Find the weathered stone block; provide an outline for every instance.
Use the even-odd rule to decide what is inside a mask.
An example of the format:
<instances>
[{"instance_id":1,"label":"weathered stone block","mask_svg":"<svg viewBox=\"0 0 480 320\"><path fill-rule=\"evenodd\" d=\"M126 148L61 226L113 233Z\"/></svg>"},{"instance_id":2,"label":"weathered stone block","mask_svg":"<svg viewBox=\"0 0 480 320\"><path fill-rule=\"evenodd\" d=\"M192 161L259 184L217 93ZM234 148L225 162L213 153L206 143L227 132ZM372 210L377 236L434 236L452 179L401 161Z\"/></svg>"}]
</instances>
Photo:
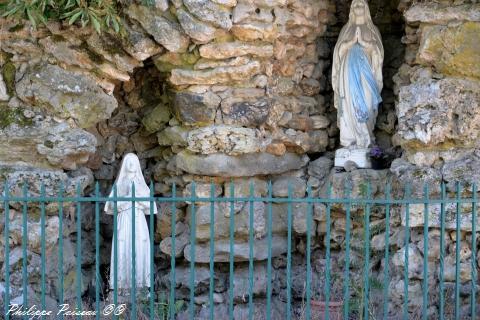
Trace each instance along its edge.
<instances>
[{"instance_id":1,"label":"weathered stone block","mask_svg":"<svg viewBox=\"0 0 480 320\"><path fill-rule=\"evenodd\" d=\"M472 77L480 79L480 43L479 39L480 29L480 23L470 22L454 26L424 26L421 30L421 38L419 50L417 56L417 63L434 66L436 70L448 75Z\"/></svg>"},{"instance_id":2,"label":"weathered stone block","mask_svg":"<svg viewBox=\"0 0 480 320\"><path fill-rule=\"evenodd\" d=\"M231 125L244 126L259 126L263 124L267 121L272 105L269 99L262 98L253 100L249 99L227 98L222 101L221 106L221 111L222 109L224 123Z\"/></svg>"},{"instance_id":3,"label":"weathered stone block","mask_svg":"<svg viewBox=\"0 0 480 320\"><path fill-rule=\"evenodd\" d=\"M144 29L154 37L155 41L161 44L168 50L174 52L184 52L187 50L189 43L189 38L183 31L180 25L176 22L169 20L163 16L161 10L150 8L148 6L132 4L127 8L127 14L133 19L139 22Z\"/></svg>"},{"instance_id":4,"label":"weathered stone block","mask_svg":"<svg viewBox=\"0 0 480 320\"><path fill-rule=\"evenodd\" d=\"M230 250L230 244L228 239L220 240L215 242L214 251L214 262L229 262ZM245 261L249 261L250 251L248 242L235 242L233 246L233 254L235 262ZM272 236L272 249L271 247L272 257L276 257L286 253L287 251L287 238L282 236ZM255 249L253 255L254 262L268 259L268 253L267 238L262 238L264 239L255 240ZM210 259L210 246L209 242L204 244L197 244L195 248L195 256L194 258L196 263L209 263ZM188 262L192 260L190 252L191 248L190 244L184 248L184 255Z\"/></svg>"},{"instance_id":5,"label":"weathered stone block","mask_svg":"<svg viewBox=\"0 0 480 320\"><path fill-rule=\"evenodd\" d=\"M231 42L215 43L204 45L200 47L200 55L205 58L212 59L224 59L242 56L249 55L266 58L273 56L273 47L271 44L261 43L252 43L236 41L235 42Z\"/></svg>"},{"instance_id":6,"label":"weathered stone block","mask_svg":"<svg viewBox=\"0 0 480 320\"><path fill-rule=\"evenodd\" d=\"M261 142L258 130L246 128L243 128L222 125L218 126L211 126L190 131L188 135L188 149L193 152L204 154L223 153L230 155L237 155L247 153L253 153L259 151L261 147Z\"/></svg>"},{"instance_id":7,"label":"weathered stone block","mask_svg":"<svg viewBox=\"0 0 480 320\"><path fill-rule=\"evenodd\" d=\"M425 3L416 3L407 10L404 15L405 18L408 23L419 22L434 24L446 24L451 21L473 21L480 22L480 6L477 4L463 4L452 6L446 6L439 3L431 2Z\"/></svg>"},{"instance_id":8,"label":"weathered stone block","mask_svg":"<svg viewBox=\"0 0 480 320\"><path fill-rule=\"evenodd\" d=\"M209 22L215 25L224 29L228 30L232 27L232 22L230 16L230 10L212 1L208 0L184 0L184 4L189 11L199 19L206 22Z\"/></svg>"},{"instance_id":9,"label":"weathered stone block","mask_svg":"<svg viewBox=\"0 0 480 320\"><path fill-rule=\"evenodd\" d=\"M173 85L196 85L194 84L202 85L225 84L237 81L245 81L249 79L260 72L261 68L260 62L256 61L252 61L244 65L228 67L219 67L207 70L196 70L174 69L172 71L169 80Z\"/></svg>"},{"instance_id":10,"label":"weathered stone block","mask_svg":"<svg viewBox=\"0 0 480 320\"><path fill-rule=\"evenodd\" d=\"M246 154L234 157L223 154L213 154L205 156L192 154L183 150L176 157L176 164L179 169L194 174L211 176L234 177L249 177L259 175L279 174L289 171L299 169L308 163L308 157L304 157L291 153L287 153L283 156L276 156L266 153L262 153Z\"/></svg>"},{"instance_id":11,"label":"weathered stone block","mask_svg":"<svg viewBox=\"0 0 480 320\"><path fill-rule=\"evenodd\" d=\"M177 117L183 124L191 126L196 125L205 125L212 124L215 118L216 109L220 103L220 98L214 94L210 93L203 94L199 94L187 92L176 92L173 104L174 111Z\"/></svg>"},{"instance_id":12,"label":"weathered stone block","mask_svg":"<svg viewBox=\"0 0 480 320\"><path fill-rule=\"evenodd\" d=\"M179 21L181 25L185 31L195 42L200 43L206 43L215 38L216 29L208 24L201 21L196 18L186 11L187 10L180 9L177 12L177 16Z\"/></svg>"},{"instance_id":13,"label":"weathered stone block","mask_svg":"<svg viewBox=\"0 0 480 320\"><path fill-rule=\"evenodd\" d=\"M47 65L38 65L28 70L21 80L16 84L16 90L19 98L27 102L33 103L37 106L41 107L57 116L64 118L73 118L78 124L82 128L90 127L100 121L110 118L113 111L117 106L117 102L114 97L106 94L92 77L79 72L69 71L61 68L55 65L45 64Z\"/></svg>"},{"instance_id":14,"label":"weathered stone block","mask_svg":"<svg viewBox=\"0 0 480 320\"><path fill-rule=\"evenodd\" d=\"M444 150L453 147L473 147L479 145L480 125L480 82L466 79L446 78L441 80L423 79L410 85L402 87L399 94L399 102L396 106L396 111L398 118L398 129L397 134L403 147L409 149Z\"/></svg>"}]
</instances>

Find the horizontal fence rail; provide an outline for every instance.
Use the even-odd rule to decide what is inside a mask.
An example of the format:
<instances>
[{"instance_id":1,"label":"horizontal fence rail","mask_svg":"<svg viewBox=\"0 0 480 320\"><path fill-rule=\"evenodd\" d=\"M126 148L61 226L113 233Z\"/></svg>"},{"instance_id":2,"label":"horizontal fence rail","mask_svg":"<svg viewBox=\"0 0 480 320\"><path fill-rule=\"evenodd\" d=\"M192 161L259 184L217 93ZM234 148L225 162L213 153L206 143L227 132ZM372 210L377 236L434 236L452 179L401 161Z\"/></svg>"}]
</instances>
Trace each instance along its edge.
<instances>
[{"instance_id":1,"label":"horizontal fence rail","mask_svg":"<svg viewBox=\"0 0 480 320\"><path fill-rule=\"evenodd\" d=\"M4 216L3 305L5 319L31 319L27 311L35 303L29 293L30 283L28 250L30 231L28 221L40 222L40 280L35 289L41 292L37 310L47 310L47 296L54 296L58 310L68 302L75 313L39 314L40 319L84 319L89 307L94 310L89 319L218 319L215 304L224 305L225 318L231 319L413 319L412 304L421 306L417 316L422 319L479 319L478 303L477 218L477 188L474 184L465 189L459 184L449 194L444 183L439 190L433 190L426 184L421 191L412 189L411 183L395 193L390 183L386 183L380 197L374 197L371 184L366 181L358 197L352 197L353 186L347 183L335 197L332 185L325 186L320 195L314 195L311 187L307 187L305 198L295 198L292 185L288 185L288 196L274 198L270 181L262 197L251 183L246 194L238 191L232 183L225 187L225 196L218 196L215 183L209 185L208 196L197 196L197 183L192 183L187 195L178 193L176 185L172 185L170 196L153 196L154 185L150 184L150 197L135 197L135 184L131 188L131 196L121 196L115 185L111 197L102 195L97 182L89 196L82 196L79 186L69 194L61 185L56 195L47 194L45 186L33 193L25 183L20 192L6 184L0 197ZM131 285L128 289L118 287L119 265L118 241L119 203L131 203L131 210L125 214L130 220L131 250L128 254L132 268L129 275ZM138 204L149 204L146 219L150 244L148 286L137 285L137 258L146 252L136 252ZM21 285L15 284L21 293L22 308L12 305L11 232L12 215L21 215ZM56 271L59 291L52 293L47 281L47 272L55 272L47 261L47 209L54 205L58 214L58 246ZM113 203L111 261L112 279L102 278L101 220L106 202ZM69 302L66 296L64 265L64 228L72 223L75 231L75 279L68 284L74 287L74 300L69 287ZM159 255L155 235L160 212L155 215L154 206L169 206L171 255ZM215 253L218 212L217 204L224 204L228 231L228 260L217 261ZM248 258L236 262L236 216L239 204L244 205L247 213L246 228L247 232ZM85 304L82 262L82 255L88 250L94 250L94 289L92 305ZM208 261L195 261L199 244L197 229L199 225L198 207L208 205ZM276 220L273 205L286 204L286 250L279 255L274 250ZM178 207L187 205L185 222L189 227L187 260L176 256L176 244L185 240L178 237ZM94 248L87 248L83 233L84 207L87 203L93 206L93 220L94 240ZM421 235L422 269L412 278L412 258L411 253L412 237ZM453 295L448 295L445 274L447 249L453 250L455 267ZM299 242L303 245L303 294L301 300L293 289L298 287L298 271L294 264ZM260 295L264 304L256 303L256 263L265 265L266 286ZM399 256L390 250L394 241L403 245L402 272L393 272L391 260ZM393 276L402 279L401 304L396 307L391 305ZM188 266L188 292L177 287L177 269L180 264ZM199 264L209 270L205 295L199 296L197 275ZM216 277L219 270L227 275L227 290L223 292L224 300L218 301ZM168 284L159 286L156 268L160 258L168 268ZM379 235L377 228L382 229L384 248L377 258L373 257L372 237ZM262 203L265 232L260 236L255 233L257 203ZM243 304L248 308L246 313L236 312L235 290L239 285L246 294ZM279 287L273 285L278 275L279 256L285 260L284 283ZM429 255L432 245L431 232L439 235L438 271L436 258ZM412 207L423 206L423 222L412 226ZM238 281L238 262L244 263L248 274L244 289ZM462 253L469 249L469 281L461 281L465 260ZM403 239L392 239L392 222L395 218L403 221L394 228L402 229ZM295 234L294 226L299 216L305 219L306 230L304 234ZM421 301L412 301L411 296L419 297L410 284L413 279L421 282ZM315 226L316 205L322 205L322 232ZM315 275L315 259L325 261L322 275ZM446 216L453 205L454 228L447 226ZM468 231L462 230L462 217L466 215L470 219ZM334 236L345 238L342 246L332 247ZM438 225L432 222L432 214L439 207ZM274 312L278 299L282 300L281 314ZM446 236L453 238L454 247L447 248ZM255 242L265 239L266 247L257 247ZM37 221L29 215L32 210L40 214ZM470 302L468 308L461 301L467 294ZM74 215L65 213L67 205L73 207ZM321 297L322 309L320 313L315 302ZM340 229L333 221L345 221ZM322 255L320 259L313 251L319 248ZM300 213L294 206L304 204ZM257 254L263 254L265 259L257 259ZM372 268L381 270L373 275ZM467 283L470 289L465 293ZM340 303L339 311L334 309Z\"/></svg>"}]
</instances>

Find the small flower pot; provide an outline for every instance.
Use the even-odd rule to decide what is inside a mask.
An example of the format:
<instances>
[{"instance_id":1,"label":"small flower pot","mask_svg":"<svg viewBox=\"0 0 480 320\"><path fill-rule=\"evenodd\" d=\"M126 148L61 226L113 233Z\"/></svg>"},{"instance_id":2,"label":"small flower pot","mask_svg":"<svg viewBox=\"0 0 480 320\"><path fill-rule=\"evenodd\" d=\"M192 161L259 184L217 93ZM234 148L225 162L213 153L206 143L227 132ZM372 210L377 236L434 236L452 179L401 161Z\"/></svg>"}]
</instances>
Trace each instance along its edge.
<instances>
[{"instance_id":1,"label":"small flower pot","mask_svg":"<svg viewBox=\"0 0 480 320\"><path fill-rule=\"evenodd\" d=\"M380 170L385 169L385 164L386 160L382 158L373 158L372 156L371 161L372 169L376 170Z\"/></svg>"},{"instance_id":2,"label":"small flower pot","mask_svg":"<svg viewBox=\"0 0 480 320\"><path fill-rule=\"evenodd\" d=\"M323 320L327 317L325 315L326 313L326 301L311 300L311 310L312 320ZM343 302L339 301L330 301L328 305L329 313L329 320L342 320Z\"/></svg>"}]
</instances>

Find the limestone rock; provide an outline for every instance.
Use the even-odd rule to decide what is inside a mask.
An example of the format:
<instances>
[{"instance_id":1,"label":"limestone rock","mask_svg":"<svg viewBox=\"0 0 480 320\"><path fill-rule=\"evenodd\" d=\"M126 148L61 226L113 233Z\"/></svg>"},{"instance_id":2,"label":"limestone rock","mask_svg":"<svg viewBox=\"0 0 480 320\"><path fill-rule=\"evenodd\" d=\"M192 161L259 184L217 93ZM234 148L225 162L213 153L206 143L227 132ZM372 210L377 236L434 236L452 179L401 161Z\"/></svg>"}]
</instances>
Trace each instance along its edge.
<instances>
[{"instance_id":1,"label":"limestone rock","mask_svg":"<svg viewBox=\"0 0 480 320\"><path fill-rule=\"evenodd\" d=\"M447 6L432 2L428 2L426 3L416 3L407 10L403 15L408 23L419 22L434 24L446 24L451 21L473 21L480 22L480 6L477 4L463 4L452 6Z\"/></svg>"},{"instance_id":2,"label":"limestone rock","mask_svg":"<svg viewBox=\"0 0 480 320\"><path fill-rule=\"evenodd\" d=\"M196 70L200 70L219 67L234 66L239 66L247 64L250 60L248 57L235 57L237 58L233 58L222 60L211 60L203 58L199 59L195 65L194 68Z\"/></svg>"},{"instance_id":3,"label":"limestone rock","mask_svg":"<svg viewBox=\"0 0 480 320\"><path fill-rule=\"evenodd\" d=\"M478 112L480 104L480 82L466 79L450 78L439 80L428 79L400 88L399 103L395 106L398 118L398 135L404 148L411 149L422 149L429 148L442 150L451 146L462 147L478 146L480 129L480 116Z\"/></svg>"},{"instance_id":4,"label":"limestone rock","mask_svg":"<svg viewBox=\"0 0 480 320\"><path fill-rule=\"evenodd\" d=\"M176 164L179 169L194 174L211 176L234 177L249 177L259 175L279 174L300 168L307 164L308 159L291 153L287 153L283 156L276 156L266 153L246 154L234 157L223 154L213 154L205 156L192 154L188 152L182 151L176 156Z\"/></svg>"},{"instance_id":5,"label":"limestone rock","mask_svg":"<svg viewBox=\"0 0 480 320\"><path fill-rule=\"evenodd\" d=\"M185 125L205 125L212 124L215 118L216 110L221 100L218 96L212 93L198 94L187 92L177 92L174 99L173 106L174 111L178 119Z\"/></svg>"},{"instance_id":6,"label":"limestone rock","mask_svg":"<svg viewBox=\"0 0 480 320\"><path fill-rule=\"evenodd\" d=\"M411 195L415 197L422 197L424 190L424 183L428 184L431 191L438 193L442 179L440 170L429 167L417 167L408 162L403 159L397 159L392 162L390 170L396 178L393 182L393 188L401 192L402 197L404 193L403 191L407 183L409 183L411 187Z\"/></svg>"},{"instance_id":7,"label":"limestone rock","mask_svg":"<svg viewBox=\"0 0 480 320\"><path fill-rule=\"evenodd\" d=\"M183 232L180 236L176 236L175 239L175 247L174 251L172 250L172 246L173 242L171 237L168 237L164 239L160 242L160 250L164 253L169 256L172 256L172 253L174 252L176 258L183 256L183 251L185 247L189 242L190 241L188 232Z\"/></svg>"},{"instance_id":8,"label":"limestone rock","mask_svg":"<svg viewBox=\"0 0 480 320\"><path fill-rule=\"evenodd\" d=\"M230 248L229 239L224 240L219 240L215 242L214 253L214 262L229 262ZM234 261L238 262L243 261L248 261L250 252L249 246L248 242L235 242L233 248ZM194 255L195 253L194 260L197 263L209 263L210 259L210 243L200 244L200 243L196 245ZM255 249L253 255L254 262L268 259L267 238L263 238L255 241ZM287 251L287 241L286 237L280 236L272 236L272 257L276 257L286 253ZM188 261L192 261L190 252L191 248L189 243L184 250L184 256Z\"/></svg>"},{"instance_id":9,"label":"limestone rock","mask_svg":"<svg viewBox=\"0 0 480 320\"><path fill-rule=\"evenodd\" d=\"M39 40L39 42L47 53L51 54L58 61L65 64L70 65L75 65L83 68L90 69L94 68L94 63L89 57L87 52L78 49L71 43L65 39L61 40L59 39L55 41L54 37L50 36ZM101 60L103 59L100 56L99 58ZM101 61L96 61L100 63Z\"/></svg>"},{"instance_id":10,"label":"limestone rock","mask_svg":"<svg viewBox=\"0 0 480 320\"><path fill-rule=\"evenodd\" d=\"M208 24L201 21L194 17L185 10L179 9L177 12L177 16L179 21L181 25L185 31L192 39L198 43L206 43L215 38L216 29Z\"/></svg>"},{"instance_id":11,"label":"limestone rock","mask_svg":"<svg viewBox=\"0 0 480 320\"><path fill-rule=\"evenodd\" d=\"M78 72L65 70L55 65L45 64L47 65L38 65L28 70L21 80L17 83L16 90L19 98L27 102L31 102L47 110L51 110L56 115L63 118L73 118L78 124L82 128L90 127L102 120L109 119L113 111L117 106L117 102L113 96L108 95L101 89L93 78Z\"/></svg>"},{"instance_id":12,"label":"limestone rock","mask_svg":"<svg viewBox=\"0 0 480 320\"><path fill-rule=\"evenodd\" d=\"M242 56L249 55L266 58L273 56L273 47L271 44L261 43L253 43L234 41L236 42L228 42L207 44L200 47L200 55L205 58L212 59L224 59Z\"/></svg>"},{"instance_id":13,"label":"limestone rock","mask_svg":"<svg viewBox=\"0 0 480 320\"><path fill-rule=\"evenodd\" d=\"M184 34L182 29L178 23L169 20L163 16L160 10L153 9L146 6L131 4L127 10L127 14L133 19L139 22L146 31L153 36L155 40L162 45L168 50L174 52L185 52L189 44L189 38Z\"/></svg>"},{"instance_id":14,"label":"limestone rock","mask_svg":"<svg viewBox=\"0 0 480 320\"><path fill-rule=\"evenodd\" d=\"M237 4L237 0L212 0L212 2L229 7L235 7Z\"/></svg>"},{"instance_id":15,"label":"limestone rock","mask_svg":"<svg viewBox=\"0 0 480 320\"><path fill-rule=\"evenodd\" d=\"M161 104L156 107L142 119L142 122L148 132L153 133L163 129L170 119L170 111L168 107L162 104Z\"/></svg>"},{"instance_id":16,"label":"limestone rock","mask_svg":"<svg viewBox=\"0 0 480 320\"><path fill-rule=\"evenodd\" d=\"M173 69L169 80L173 85L192 85L196 84L201 85L224 84L236 81L245 81L249 79L260 72L261 66L258 61L252 61L242 66L224 67L220 67L209 70L195 70Z\"/></svg>"},{"instance_id":17,"label":"limestone rock","mask_svg":"<svg viewBox=\"0 0 480 320\"><path fill-rule=\"evenodd\" d=\"M333 160L327 157L321 157L316 160L309 163L308 170L308 174L322 180L326 178L330 172L333 166Z\"/></svg>"},{"instance_id":18,"label":"limestone rock","mask_svg":"<svg viewBox=\"0 0 480 320\"><path fill-rule=\"evenodd\" d=\"M232 27L232 22L230 18L230 11L224 7L218 4L213 1L207 0L183 0L184 4L189 11L199 19L206 22L209 22L215 25L224 29L228 30Z\"/></svg>"},{"instance_id":19,"label":"limestone rock","mask_svg":"<svg viewBox=\"0 0 480 320\"><path fill-rule=\"evenodd\" d=\"M184 127L179 126L175 126L171 127L169 126L162 131L158 133L157 137L159 145L164 146L188 146L188 141L187 141L189 129Z\"/></svg>"},{"instance_id":20,"label":"limestone rock","mask_svg":"<svg viewBox=\"0 0 480 320\"><path fill-rule=\"evenodd\" d=\"M478 155L472 154L467 154L467 155L457 160L451 161L446 161L441 171L442 171L443 180L447 183L447 190L454 191L456 188L456 184L457 182L461 183L464 187L480 183L480 159Z\"/></svg>"},{"instance_id":21,"label":"limestone rock","mask_svg":"<svg viewBox=\"0 0 480 320\"><path fill-rule=\"evenodd\" d=\"M426 26L422 28L420 47L417 56L417 62L421 64L434 66L437 71L447 75L473 77L480 80L480 43L478 40L480 32L480 23L469 22L456 26Z\"/></svg>"},{"instance_id":22,"label":"limestone rock","mask_svg":"<svg viewBox=\"0 0 480 320\"><path fill-rule=\"evenodd\" d=\"M126 33L126 37L122 38L124 50L137 60L142 61L146 60L146 59L162 52L162 47L155 43L142 28L135 23L130 24L126 24L124 25Z\"/></svg>"},{"instance_id":23,"label":"limestone rock","mask_svg":"<svg viewBox=\"0 0 480 320\"><path fill-rule=\"evenodd\" d=\"M155 7L161 10L162 11L166 11L168 8L169 7L168 0L155 0L154 3L155 3Z\"/></svg>"},{"instance_id":24,"label":"limestone rock","mask_svg":"<svg viewBox=\"0 0 480 320\"><path fill-rule=\"evenodd\" d=\"M173 69L180 68L185 68L187 69L194 65L197 61L199 59L198 54L194 53L184 53L166 52L165 54L159 55L154 57L153 60L155 65L160 72L170 73Z\"/></svg>"},{"instance_id":25,"label":"limestone rock","mask_svg":"<svg viewBox=\"0 0 480 320\"><path fill-rule=\"evenodd\" d=\"M408 249L409 264L408 273L408 277L411 279L423 279L423 257L421 253L417 247L413 244L409 244ZM405 266L405 246L395 253L392 259L393 264L398 268L403 269Z\"/></svg>"},{"instance_id":26,"label":"limestone rock","mask_svg":"<svg viewBox=\"0 0 480 320\"><path fill-rule=\"evenodd\" d=\"M225 193L225 197L229 197L232 195L231 190L233 187L233 195L236 197L248 197L251 195L250 191L250 187L253 186L253 193L254 197L259 197L266 196L268 191L267 188L267 182L258 178L254 177L254 178L235 179L229 182L225 182L224 187Z\"/></svg>"},{"instance_id":27,"label":"limestone rock","mask_svg":"<svg viewBox=\"0 0 480 320\"><path fill-rule=\"evenodd\" d=\"M100 35L96 33L92 33L92 34L86 41L87 44L90 50L104 58L106 60L112 63L121 71L132 73L134 69L143 65L142 63L133 58L123 50L121 42L113 35L106 33Z\"/></svg>"},{"instance_id":28,"label":"limestone rock","mask_svg":"<svg viewBox=\"0 0 480 320\"><path fill-rule=\"evenodd\" d=\"M188 135L188 149L193 152L204 154L223 153L230 155L237 155L247 153L253 153L260 150L261 144L258 131L254 129L244 128L240 128L229 126L222 125L218 126L214 126L206 127L190 131Z\"/></svg>"},{"instance_id":29,"label":"limestone rock","mask_svg":"<svg viewBox=\"0 0 480 320\"><path fill-rule=\"evenodd\" d=\"M268 42L272 42L276 39L277 35L277 30L273 24L269 23L252 22L250 23L236 24L232 26L231 31L236 38L242 41L248 41L263 40Z\"/></svg>"},{"instance_id":30,"label":"limestone rock","mask_svg":"<svg viewBox=\"0 0 480 320\"><path fill-rule=\"evenodd\" d=\"M270 100L266 98L254 99L241 99L232 97L223 100L221 104L221 111L222 109L224 123L231 125L242 126L258 126L263 124L267 121L272 105Z\"/></svg>"},{"instance_id":31,"label":"limestone rock","mask_svg":"<svg viewBox=\"0 0 480 320\"><path fill-rule=\"evenodd\" d=\"M91 172L85 169L72 172L68 175L61 170L42 169L29 166L9 166L1 165L0 170L1 176L3 180L8 182L11 196L15 196L19 197L23 195L22 190L24 183L28 184L30 196L36 196L40 195L42 182L45 186L45 193L47 197L58 196L61 184L63 184L65 192L65 196L72 196L76 194L77 183L82 193L89 186L93 183L93 176ZM0 187L2 193L4 186L2 183ZM18 204L12 203L10 204L15 207ZM35 206L40 206L36 202Z\"/></svg>"},{"instance_id":32,"label":"limestone rock","mask_svg":"<svg viewBox=\"0 0 480 320\"><path fill-rule=\"evenodd\" d=\"M52 165L57 166L70 170L76 170L78 164L85 164L93 153L95 153L97 141L96 137L90 133L80 129L71 129L64 123L51 128L44 139L43 143L37 145L37 149L38 153L46 157L47 159Z\"/></svg>"},{"instance_id":33,"label":"limestone rock","mask_svg":"<svg viewBox=\"0 0 480 320\"><path fill-rule=\"evenodd\" d=\"M214 235L215 239L228 239L231 231L230 226L231 204L227 202L222 202L214 205L214 221L212 224L211 213L211 205L201 205L196 207L196 220L195 224L196 228L196 237L199 242L208 242L210 238L211 227L213 223L214 231ZM248 241L250 232L251 231L255 241L265 236L266 232L266 225L265 221L266 213L266 205L262 202L253 202L252 214L253 223L251 229L250 226L250 204L243 205L237 213L234 213L234 232L235 242L244 241ZM188 216L187 218L190 223L190 228L192 228L191 211L191 207L187 210Z\"/></svg>"},{"instance_id":34,"label":"limestone rock","mask_svg":"<svg viewBox=\"0 0 480 320\"><path fill-rule=\"evenodd\" d=\"M289 193L289 186L291 189L291 198L304 198L306 191L306 184L304 180L300 178L296 177L282 177L275 180L273 184L273 197L288 197Z\"/></svg>"},{"instance_id":35,"label":"limestone rock","mask_svg":"<svg viewBox=\"0 0 480 320\"><path fill-rule=\"evenodd\" d=\"M235 269L234 288L233 292L234 300L241 303L247 300L250 294L249 285L250 285L249 270L248 266L243 266ZM266 294L267 284L267 272L265 264L256 264L253 269L253 277L254 275L252 293L254 297L263 296Z\"/></svg>"}]
</instances>

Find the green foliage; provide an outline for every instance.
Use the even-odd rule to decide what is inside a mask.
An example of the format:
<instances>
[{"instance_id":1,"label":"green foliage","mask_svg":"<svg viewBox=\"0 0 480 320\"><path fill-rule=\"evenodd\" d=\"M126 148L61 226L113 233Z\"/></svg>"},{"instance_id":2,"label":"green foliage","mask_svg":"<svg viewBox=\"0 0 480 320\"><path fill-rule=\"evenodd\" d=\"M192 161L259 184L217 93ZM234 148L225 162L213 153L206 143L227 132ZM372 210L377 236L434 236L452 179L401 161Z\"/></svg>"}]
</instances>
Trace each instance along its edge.
<instances>
[{"instance_id":1,"label":"green foliage","mask_svg":"<svg viewBox=\"0 0 480 320\"><path fill-rule=\"evenodd\" d=\"M69 25L78 24L83 27L90 25L99 33L103 30L112 29L116 32L119 32L121 27L121 21L119 17L120 3L114 0L61 0L57 1L53 0L10 0L0 2L0 13L2 17L15 17L29 20L35 29L40 23L45 24L49 20L67 21Z\"/></svg>"},{"instance_id":2,"label":"green foliage","mask_svg":"<svg viewBox=\"0 0 480 320\"><path fill-rule=\"evenodd\" d=\"M171 318L170 309L172 306L175 314L177 314L186 308L187 304L184 300L179 300L170 302L164 293L160 292L158 296L158 301L154 302L154 310L153 319L158 320L167 320ZM144 317L139 317L142 319L150 319L150 303L149 299L147 295L149 291L144 291L145 296L137 303L139 314L144 315Z\"/></svg>"}]
</instances>

